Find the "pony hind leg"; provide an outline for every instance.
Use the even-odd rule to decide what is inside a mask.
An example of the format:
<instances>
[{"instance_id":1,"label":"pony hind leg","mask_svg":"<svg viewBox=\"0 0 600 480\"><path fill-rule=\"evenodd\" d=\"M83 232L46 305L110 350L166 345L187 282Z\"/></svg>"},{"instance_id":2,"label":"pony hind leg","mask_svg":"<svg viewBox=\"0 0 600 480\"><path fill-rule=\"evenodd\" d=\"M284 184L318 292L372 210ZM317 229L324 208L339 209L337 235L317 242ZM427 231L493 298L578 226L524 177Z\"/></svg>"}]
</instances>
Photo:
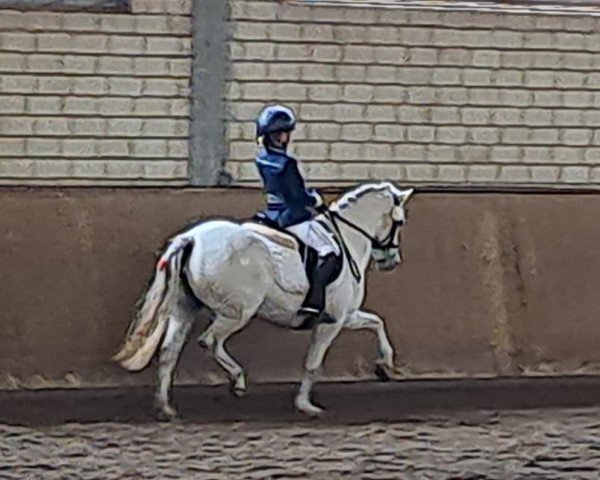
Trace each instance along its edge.
<instances>
[{"instance_id":1,"label":"pony hind leg","mask_svg":"<svg viewBox=\"0 0 600 480\"><path fill-rule=\"evenodd\" d=\"M159 353L159 359L158 374L155 397L155 403L161 418L169 420L177 417L177 411L172 405L170 399L175 370L192 327L194 320L202 305L190 292L184 281L182 287L171 300L168 312L168 325Z\"/></svg>"},{"instance_id":2,"label":"pony hind leg","mask_svg":"<svg viewBox=\"0 0 600 480\"><path fill-rule=\"evenodd\" d=\"M170 397L175 370L192 326L192 322L173 315L170 315L167 331L160 350L157 384L155 398L155 402L159 415L162 419L171 420L177 416L177 410L171 405Z\"/></svg>"},{"instance_id":3,"label":"pony hind leg","mask_svg":"<svg viewBox=\"0 0 600 480\"><path fill-rule=\"evenodd\" d=\"M203 347L209 350L215 360L227 374L230 380L231 389L233 394L239 397L243 396L246 392L247 386L246 373L243 368L227 351L225 347L225 343L232 335L245 327L253 315L245 315L241 318L232 318L217 314L209 327L202 333L198 339L198 343Z\"/></svg>"},{"instance_id":4,"label":"pony hind leg","mask_svg":"<svg viewBox=\"0 0 600 480\"><path fill-rule=\"evenodd\" d=\"M232 392L237 396L245 395L247 385L245 372L241 365L228 353L225 344L230 337L244 328L262 305L270 288L273 284L273 266L269 251L263 242L246 231L231 242L231 251L229 257L223 261L222 269L218 273L218 280L212 293L215 306L212 310L215 315L213 321L198 339L198 343L203 347L207 348L221 368L226 372L230 380Z\"/></svg>"}]
</instances>

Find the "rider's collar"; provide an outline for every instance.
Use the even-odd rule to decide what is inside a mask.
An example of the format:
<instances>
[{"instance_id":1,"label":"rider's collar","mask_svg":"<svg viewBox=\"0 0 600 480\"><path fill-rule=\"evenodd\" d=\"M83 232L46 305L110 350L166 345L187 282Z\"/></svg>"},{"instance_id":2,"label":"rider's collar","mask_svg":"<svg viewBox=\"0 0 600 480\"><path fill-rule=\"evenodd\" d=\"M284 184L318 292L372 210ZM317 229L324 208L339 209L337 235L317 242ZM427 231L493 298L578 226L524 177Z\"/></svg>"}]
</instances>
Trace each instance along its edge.
<instances>
[{"instance_id":1,"label":"rider's collar","mask_svg":"<svg viewBox=\"0 0 600 480\"><path fill-rule=\"evenodd\" d=\"M265 149L267 152L280 153L287 155L287 149L285 148L280 148L268 146L265 145Z\"/></svg>"},{"instance_id":2,"label":"rider's collar","mask_svg":"<svg viewBox=\"0 0 600 480\"><path fill-rule=\"evenodd\" d=\"M287 144L280 148L265 143L264 148L268 151L266 152L271 152L283 154L287 154Z\"/></svg>"}]
</instances>

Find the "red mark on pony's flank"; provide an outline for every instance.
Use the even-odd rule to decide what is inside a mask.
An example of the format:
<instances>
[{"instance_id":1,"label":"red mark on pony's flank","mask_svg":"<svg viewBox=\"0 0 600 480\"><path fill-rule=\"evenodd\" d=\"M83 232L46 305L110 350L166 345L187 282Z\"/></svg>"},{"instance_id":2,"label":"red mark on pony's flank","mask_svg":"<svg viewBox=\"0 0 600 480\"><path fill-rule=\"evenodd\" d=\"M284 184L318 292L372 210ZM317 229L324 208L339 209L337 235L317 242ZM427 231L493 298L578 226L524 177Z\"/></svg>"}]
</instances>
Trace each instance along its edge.
<instances>
[{"instance_id":1,"label":"red mark on pony's flank","mask_svg":"<svg viewBox=\"0 0 600 480\"><path fill-rule=\"evenodd\" d=\"M163 258L161 258L158 263L158 269L161 270L161 271L166 269L168 265L168 260Z\"/></svg>"}]
</instances>

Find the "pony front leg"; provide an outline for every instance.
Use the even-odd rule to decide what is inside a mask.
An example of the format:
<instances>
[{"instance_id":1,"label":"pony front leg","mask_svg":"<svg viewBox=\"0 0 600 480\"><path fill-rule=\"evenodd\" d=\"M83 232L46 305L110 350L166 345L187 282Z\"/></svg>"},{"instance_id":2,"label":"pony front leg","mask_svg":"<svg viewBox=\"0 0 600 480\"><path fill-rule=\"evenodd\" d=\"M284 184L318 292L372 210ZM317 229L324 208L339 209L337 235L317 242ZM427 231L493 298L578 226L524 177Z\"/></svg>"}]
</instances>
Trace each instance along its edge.
<instances>
[{"instance_id":1,"label":"pony front leg","mask_svg":"<svg viewBox=\"0 0 600 480\"><path fill-rule=\"evenodd\" d=\"M376 366L376 373L379 378L383 380L388 380L392 377L387 369L395 373L396 369L394 365L394 351L386 331L383 319L377 315L372 313L356 310L348 318L343 327L352 330L360 330L365 329L373 331L377 335L379 356Z\"/></svg>"},{"instance_id":2,"label":"pony front leg","mask_svg":"<svg viewBox=\"0 0 600 480\"><path fill-rule=\"evenodd\" d=\"M160 350L157 387L155 399L156 405L159 410L159 415L166 419L174 419L177 415L177 411L170 403L170 393L173 381L174 372L192 325L191 321L181 321L178 317L171 316L168 321L167 331Z\"/></svg>"},{"instance_id":3,"label":"pony front leg","mask_svg":"<svg viewBox=\"0 0 600 480\"><path fill-rule=\"evenodd\" d=\"M311 396L312 389L326 354L333 341L337 336L341 329L341 323L328 325L324 323L316 326L314 331L305 362L305 372L300 385L298 393L295 399L295 406L299 411L312 417L320 415L323 409L312 403Z\"/></svg>"}]
</instances>

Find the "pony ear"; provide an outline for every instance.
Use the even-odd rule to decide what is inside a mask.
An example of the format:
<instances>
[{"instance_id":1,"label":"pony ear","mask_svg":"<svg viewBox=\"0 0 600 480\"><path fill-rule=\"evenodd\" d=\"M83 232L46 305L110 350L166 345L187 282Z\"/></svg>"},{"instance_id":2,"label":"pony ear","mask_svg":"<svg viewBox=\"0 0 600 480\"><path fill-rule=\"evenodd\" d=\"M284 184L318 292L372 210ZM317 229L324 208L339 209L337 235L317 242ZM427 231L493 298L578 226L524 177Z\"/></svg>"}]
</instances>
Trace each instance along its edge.
<instances>
[{"instance_id":1,"label":"pony ear","mask_svg":"<svg viewBox=\"0 0 600 480\"><path fill-rule=\"evenodd\" d=\"M402 190L401 193L400 197L401 199L401 203L405 205L413 194L415 190L414 188L408 188L410 189Z\"/></svg>"}]
</instances>

